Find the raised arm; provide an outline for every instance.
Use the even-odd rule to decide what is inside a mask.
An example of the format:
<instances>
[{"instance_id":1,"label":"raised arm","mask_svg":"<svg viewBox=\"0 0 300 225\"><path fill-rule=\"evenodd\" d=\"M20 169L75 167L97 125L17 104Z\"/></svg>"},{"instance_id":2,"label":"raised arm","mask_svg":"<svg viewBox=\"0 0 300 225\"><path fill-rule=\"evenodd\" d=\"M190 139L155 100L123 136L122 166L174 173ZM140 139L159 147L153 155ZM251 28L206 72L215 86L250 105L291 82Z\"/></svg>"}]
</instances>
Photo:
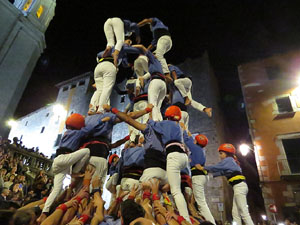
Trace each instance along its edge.
<instances>
[{"instance_id":1,"label":"raised arm","mask_svg":"<svg viewBox=\"0 0 300 225\"><path fill-rule=\"evenodd\" d=\"M138 27L141 27L147 24L151 24L152 22L152 18L148 18L147 20L147 18L143 20L138 23Z\"/></svg>"}]
</instances>

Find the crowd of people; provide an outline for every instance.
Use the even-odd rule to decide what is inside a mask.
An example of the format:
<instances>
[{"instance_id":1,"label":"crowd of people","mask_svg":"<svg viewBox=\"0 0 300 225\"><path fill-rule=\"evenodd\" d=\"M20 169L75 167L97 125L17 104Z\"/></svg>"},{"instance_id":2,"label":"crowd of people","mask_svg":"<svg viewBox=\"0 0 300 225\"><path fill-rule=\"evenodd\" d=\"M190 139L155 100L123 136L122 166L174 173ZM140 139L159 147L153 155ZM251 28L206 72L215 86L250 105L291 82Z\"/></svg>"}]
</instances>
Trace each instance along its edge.
<instances>
[{"instance_id":1,"label":"crowd of people","mask_svg":"<svg viewBox=\"0 0 300 225\"><path fill-rule=\"evenodd\" d=\"M53 188L46 193L47 179L40 175L36 179L43 180L44 187L33 191L37 199L32 198L30 204L20 203L21 208L6 212L3 216L16 225L21 224L111 224L133 225L144 224L186 224L217 224L206 201L205 188L209 172L215 177L224 175L234 190L232 216L237 225L241 225L242 221L247 225L254 224L248 211L246 196L248 188L235 154L235 147L229 143L223 143L217 150L221 160L218 164L206 166L205 148L209 139L201 133L193 137L188 128L189 118L187 107L191 106L212 118L212 109L194 100L192 96L192 79L177 67L167 63L164 54L172 49L172 39L168 27L157 18L149 18L137 23L115 17L107 20L104 25L104 30L107 40L107 45L104 51L98 53L94 77L96 90L90 102L86 117L76 113L71 114L66 120L66 131L62 138L52 165L53 179ZM123 113L109 105L111 92L120 66L132 67L134 74L126 83L126 88L130 102ZM112 143L112 133L114 125L123 122L128 123L129 135L120 140ZM148 49L141 44L141 36L139 28L148 24L153 34L153 40ZM111 194L109 208L105 210L102 196L104 184ZM21 191L20 180L24 180L22 175L14 184L14 179L3 184ZM72 177L70 185L64 191L63 182L68 174ZM113 149L124 144L121 154L111 154ZM131 35L135 34L136 45L132 45L132 40L124 38ZM18 163L18 159L13 159L6 163ZM4 187L4 196L9 195L9 191ZM9 153L5 153L2 160L6 160ZM2 172L12 174L14 170ZM110 178L105 182L108 173ZM23 195L28 196L29 191Z\"/></svg>"}]
</instances>

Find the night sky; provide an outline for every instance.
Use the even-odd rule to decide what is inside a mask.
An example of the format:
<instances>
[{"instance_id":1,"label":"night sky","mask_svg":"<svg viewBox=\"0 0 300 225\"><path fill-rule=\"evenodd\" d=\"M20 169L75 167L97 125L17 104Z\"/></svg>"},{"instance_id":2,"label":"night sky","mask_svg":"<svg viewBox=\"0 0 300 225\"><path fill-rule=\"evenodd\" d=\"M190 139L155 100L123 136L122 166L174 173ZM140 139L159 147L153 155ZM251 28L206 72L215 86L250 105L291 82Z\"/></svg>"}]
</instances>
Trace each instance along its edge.
<instances>
[{"instance_id":1,"label":"night sky","mask_svg":"<svg viewBox=\"0 0 300 225\"><path fill-rule=\"evenodd\" d=\"M17 118L55 101L57 94L57 90L54 85L65 80L89 71L93 71L96 65L95 55L106 47L106 41L103 29L103 25L108 17L118 17L136 22L148 17L159 17L169 28L173 42L173 47L165 56L169 63L178 64L189 58L199 57L207 50L211 64L218 79L221 95L220 106L225 114L227 141L237 144L239 140L244 141L249 140L248 125L244 109L242 105L243 101L237 70L239 64L266 57L273 54L295 49L300 47L300 13L298 1L280 0L281 1L251 0L247 1L239 0L228 1L202 0L189 0L177 2L164 0L156 1L149 1L145 0L121 2L117 1L90 0L86 1L72 0L58 0L55 15L45 35L47 47L38 62L31 78L16 111L15 116ZM146 47L151 41L152 37L148 24L141 29L142 42ZM250 169L247 176L255 175L257 169ZM249 156L248 163L255 164L254 156Z\"/></svg>"}]
</instances>

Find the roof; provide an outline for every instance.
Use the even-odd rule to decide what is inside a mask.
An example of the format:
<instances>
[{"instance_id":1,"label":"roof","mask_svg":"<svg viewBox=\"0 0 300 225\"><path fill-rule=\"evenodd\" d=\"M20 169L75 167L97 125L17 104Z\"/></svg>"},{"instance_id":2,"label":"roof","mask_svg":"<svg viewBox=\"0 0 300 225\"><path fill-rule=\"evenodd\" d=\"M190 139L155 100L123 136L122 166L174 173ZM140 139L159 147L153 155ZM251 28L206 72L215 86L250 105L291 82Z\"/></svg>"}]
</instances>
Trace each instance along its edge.
<instances>
[{"instance_id":1,"label":"roof","mask_svg":"<svg viewBox=\"0 0 300 225\"><path fill-rule=\"evenodd\" d=\"M55 85L55 87L59 88L58 89L65 85L72 83L72 82L80 80L84 78L90 77L94 74L91 71L89 72L87 72L78 76L72 78L61 82Z\"/></svg>"}]
</instances>

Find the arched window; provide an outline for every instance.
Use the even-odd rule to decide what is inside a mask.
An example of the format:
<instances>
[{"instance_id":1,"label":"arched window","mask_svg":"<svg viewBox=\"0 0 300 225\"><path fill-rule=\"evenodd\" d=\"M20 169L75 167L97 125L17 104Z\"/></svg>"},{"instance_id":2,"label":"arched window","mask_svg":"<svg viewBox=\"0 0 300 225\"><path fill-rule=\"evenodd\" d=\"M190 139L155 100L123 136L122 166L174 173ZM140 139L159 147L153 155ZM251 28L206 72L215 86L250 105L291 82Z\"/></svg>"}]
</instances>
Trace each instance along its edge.
<instances>
[{"instance_id":1,"label":"arched window","mask_svg":"<svg viewBox=\"0 0 300 225\"><path fill-rule=\"evenodd\" d=\"M23 9L26 13L28 11L33 2L33 0L27 0L27 1L24 5Z\"/></svg>"},{"instance_id":2,"label":"arched window","mask_svg":"<svg viewBox=\"0 0 300 225\"><path fill-rule=\"evenodd\" d=\"M40 18L44 10L44 7L41 5L40 5L36 13L37 18Z\"/></svg>"}]
</instances>

